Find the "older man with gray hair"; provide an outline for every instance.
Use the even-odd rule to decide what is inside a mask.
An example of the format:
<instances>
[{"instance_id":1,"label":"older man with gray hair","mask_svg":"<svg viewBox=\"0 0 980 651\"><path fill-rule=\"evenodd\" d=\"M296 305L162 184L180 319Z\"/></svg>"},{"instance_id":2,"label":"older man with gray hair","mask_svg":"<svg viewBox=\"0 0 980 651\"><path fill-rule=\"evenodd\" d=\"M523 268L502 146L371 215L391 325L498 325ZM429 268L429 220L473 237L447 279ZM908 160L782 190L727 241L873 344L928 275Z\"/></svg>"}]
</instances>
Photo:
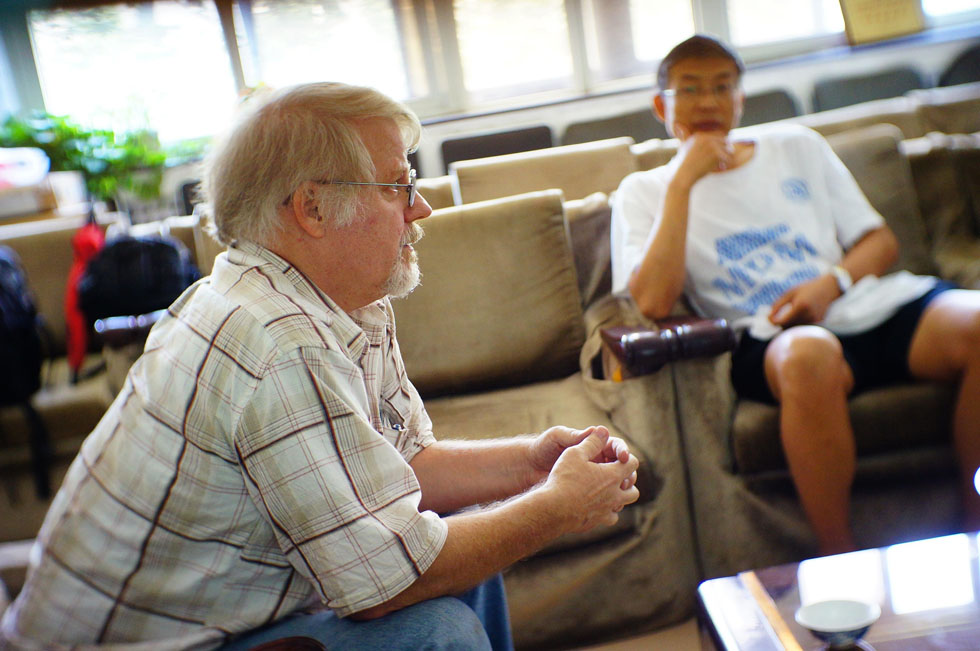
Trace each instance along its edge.
<instances>
[{"instance_id":1,"label":"older man with gray hair","mask_svg":"<svg viewBox=\"0 0 980 651\"><path fill-rule=\"evenodd\" d=\"M636 500L636 458L602 426L576 431L557 426L538 435L481 442L436 441L420 396L406 376L395 335L389 296L407 295L420 280L413 243L422 235L416 221L431 214L406 158L420 138L420 124L411 111L373 90L323 82L276 93L251 110L211 155L205 182L218 236L229 248L217 258L212 274L187 290L154 328L122 391L77 456L38 536L26 585L3 619L0 640L19 648L58 648L245 649L299 635L331 648L510 648L511 640L499 571L563 534L614 523L623 506Z\"/></svg>"}]
</instances>

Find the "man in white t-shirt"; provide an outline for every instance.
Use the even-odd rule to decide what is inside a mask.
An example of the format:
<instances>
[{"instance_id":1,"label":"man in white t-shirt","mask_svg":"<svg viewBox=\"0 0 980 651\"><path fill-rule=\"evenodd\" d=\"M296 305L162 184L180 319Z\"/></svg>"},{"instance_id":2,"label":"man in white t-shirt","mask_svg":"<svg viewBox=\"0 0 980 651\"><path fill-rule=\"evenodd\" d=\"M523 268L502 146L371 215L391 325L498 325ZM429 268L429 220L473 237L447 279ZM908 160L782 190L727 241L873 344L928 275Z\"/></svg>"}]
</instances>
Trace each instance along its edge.
<instances>
[{"instance_id":1,"label":"man in white t-shirt","mask_svg":"<svg viewBox=\"0 0 980 651\"><path fill-rule=\"evenodd\" d=\"M739 82L744 68L738 56L718 40L698 35L676 46L661 62L653 112L681 142L678 154L668 165L626 177L614 198L612 221L613 290L628 289L640 310L653 320L668 315L682 294L700 315L728 318L742 334L733 357L732 381L739 396L780 404L781 440L801 502L824 554L855 549L849 521L849 496L855 470L855 444L847 407L848 396L859 390L909 378L961 382L954 420L955 445L961 465L966 527L980 529L980 499L972 486L980 455L980 293L958 289L938 279L901 272L883 276L897 259L897 239L861 192L850 173L818 134L798 125L770 129L747 141L729 137L741 117L744 95Z\"/></svg>"}]
</instances>

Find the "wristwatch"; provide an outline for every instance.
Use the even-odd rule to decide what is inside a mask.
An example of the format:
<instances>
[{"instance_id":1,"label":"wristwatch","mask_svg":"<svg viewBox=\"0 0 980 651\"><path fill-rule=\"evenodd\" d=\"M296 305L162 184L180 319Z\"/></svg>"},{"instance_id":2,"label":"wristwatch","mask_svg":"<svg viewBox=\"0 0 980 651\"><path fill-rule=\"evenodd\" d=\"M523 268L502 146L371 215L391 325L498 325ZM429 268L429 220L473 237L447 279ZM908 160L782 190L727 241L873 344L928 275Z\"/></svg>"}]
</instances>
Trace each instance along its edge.
<instances>
[{"instance_id":1,"label":"wristwatch","mask_svg":"<svg viewBox=\"0 0 980 651\"><path fill-rule=\"evenodd\" d=\"M845 294L853 284L852 278L849 272L840 265L834 265L829 272L834 276L841 294Z\"/></svg>"}]
</instances>

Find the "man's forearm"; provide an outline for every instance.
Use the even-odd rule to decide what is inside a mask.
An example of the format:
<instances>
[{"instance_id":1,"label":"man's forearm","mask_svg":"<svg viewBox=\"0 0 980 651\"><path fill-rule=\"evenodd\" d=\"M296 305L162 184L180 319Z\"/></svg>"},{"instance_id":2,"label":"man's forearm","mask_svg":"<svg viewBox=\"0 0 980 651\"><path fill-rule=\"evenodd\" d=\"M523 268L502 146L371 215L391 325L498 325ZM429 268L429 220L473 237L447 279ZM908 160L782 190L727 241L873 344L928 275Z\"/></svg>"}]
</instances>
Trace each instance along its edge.
<instances>
[{"instance_id":1,"label":"man's forearm","mask_svg":"<svg viewBox=\"0 0 980 651\"><path fill-rule=\"evenodd\" d=\"M898 257L898 244L897 239L889 227L883 226L866 234L847 251L841 263L855 282L866 275L880 275L884 273L894 264Z\"/></svg>"},{"instance_id":2,"label":"man's forearm","mask_svg":"<svg viewBox=\"0 0 980 651\"><path fill-rule=\"evenodd\" d=\"M427 599L449 594L456 594L473 587L483 580L540 549L560 534L573 529L572 523L566 521L565 510L559 507L561 497L546 489L538 489L488 510L454 515L445 519L450 528L446 542L432 566L408 588L387 602L352 615L353 619L372 619Z\"/></svg>"},{"instance_id":3,"label":"man's forearm","mask_svg":"<svg viewBox=\"0 0 980 651\"><path fill-rule=\"evenodd\" d=\"M668 315L682 293L685 275L685 256L690 186L676 179L669 186L664 200L663 213L653 233L640 264L629 280L629 290L640 311L649 318L655 319Z\"/></svg>"},{"instance_id":4,"label":"man's forearm","mask_svg":"<svg viewBox=\"0 0 980 651\"><path fill-rule=\"evenodd\" d=\"M411 465L420 484L422 495L420 509L448 513L469 506L509 498L525 490L545 477L547 472L535 472L529 461L529 450L534 438L529 436L486 441L438 441L413 457Z\"/></svg>"},{"instance_id":5,"label":"man's forearm","mask_svg":"<svg viewBox=\"0 0 980 651\"><path fill-rule=\"evenodd\" d=\"M528 482L535 476L534 466L552 465L545 481L515 498L486 509L449 516L445 520L449 528L446 540L435 561L410 587L387 602L355 614L355 618L373 618L426 599L459 592L473 586L509 565L535 552L562 534L615 524L622 509L639 498L634 479L639 461L612 438L604 427L592 427L579 431L554 426L537 438L537 455L539 462L529 464ZM450 469L460 490L474 479ZM495 450L507 464L508 445ZM430 460L441 462L438 449L426 449L437 453ZM551 465L549 461L558 448L564 448Z\"/></svg>"}]
</instances>

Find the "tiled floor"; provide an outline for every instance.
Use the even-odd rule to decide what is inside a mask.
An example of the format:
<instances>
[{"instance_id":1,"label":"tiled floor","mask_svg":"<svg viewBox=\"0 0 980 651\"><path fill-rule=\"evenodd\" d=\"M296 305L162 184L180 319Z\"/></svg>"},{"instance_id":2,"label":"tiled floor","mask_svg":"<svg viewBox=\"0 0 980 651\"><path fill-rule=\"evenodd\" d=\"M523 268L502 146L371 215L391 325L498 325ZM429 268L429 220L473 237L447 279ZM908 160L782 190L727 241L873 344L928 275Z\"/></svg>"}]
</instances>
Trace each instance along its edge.
<instances>
[{"instance_id":1,"label":"tiled floor","mask_svg":"<svg viewBox=\"0 0 980 651\"><path fill-rule=\"evenodd\" d=\"M649 650L658 651L700 651L700 644L696 620L692 618L680 624L645 635L616 642L582 648L578 651L643 651Z\"/></svg>"}]
</instances>

